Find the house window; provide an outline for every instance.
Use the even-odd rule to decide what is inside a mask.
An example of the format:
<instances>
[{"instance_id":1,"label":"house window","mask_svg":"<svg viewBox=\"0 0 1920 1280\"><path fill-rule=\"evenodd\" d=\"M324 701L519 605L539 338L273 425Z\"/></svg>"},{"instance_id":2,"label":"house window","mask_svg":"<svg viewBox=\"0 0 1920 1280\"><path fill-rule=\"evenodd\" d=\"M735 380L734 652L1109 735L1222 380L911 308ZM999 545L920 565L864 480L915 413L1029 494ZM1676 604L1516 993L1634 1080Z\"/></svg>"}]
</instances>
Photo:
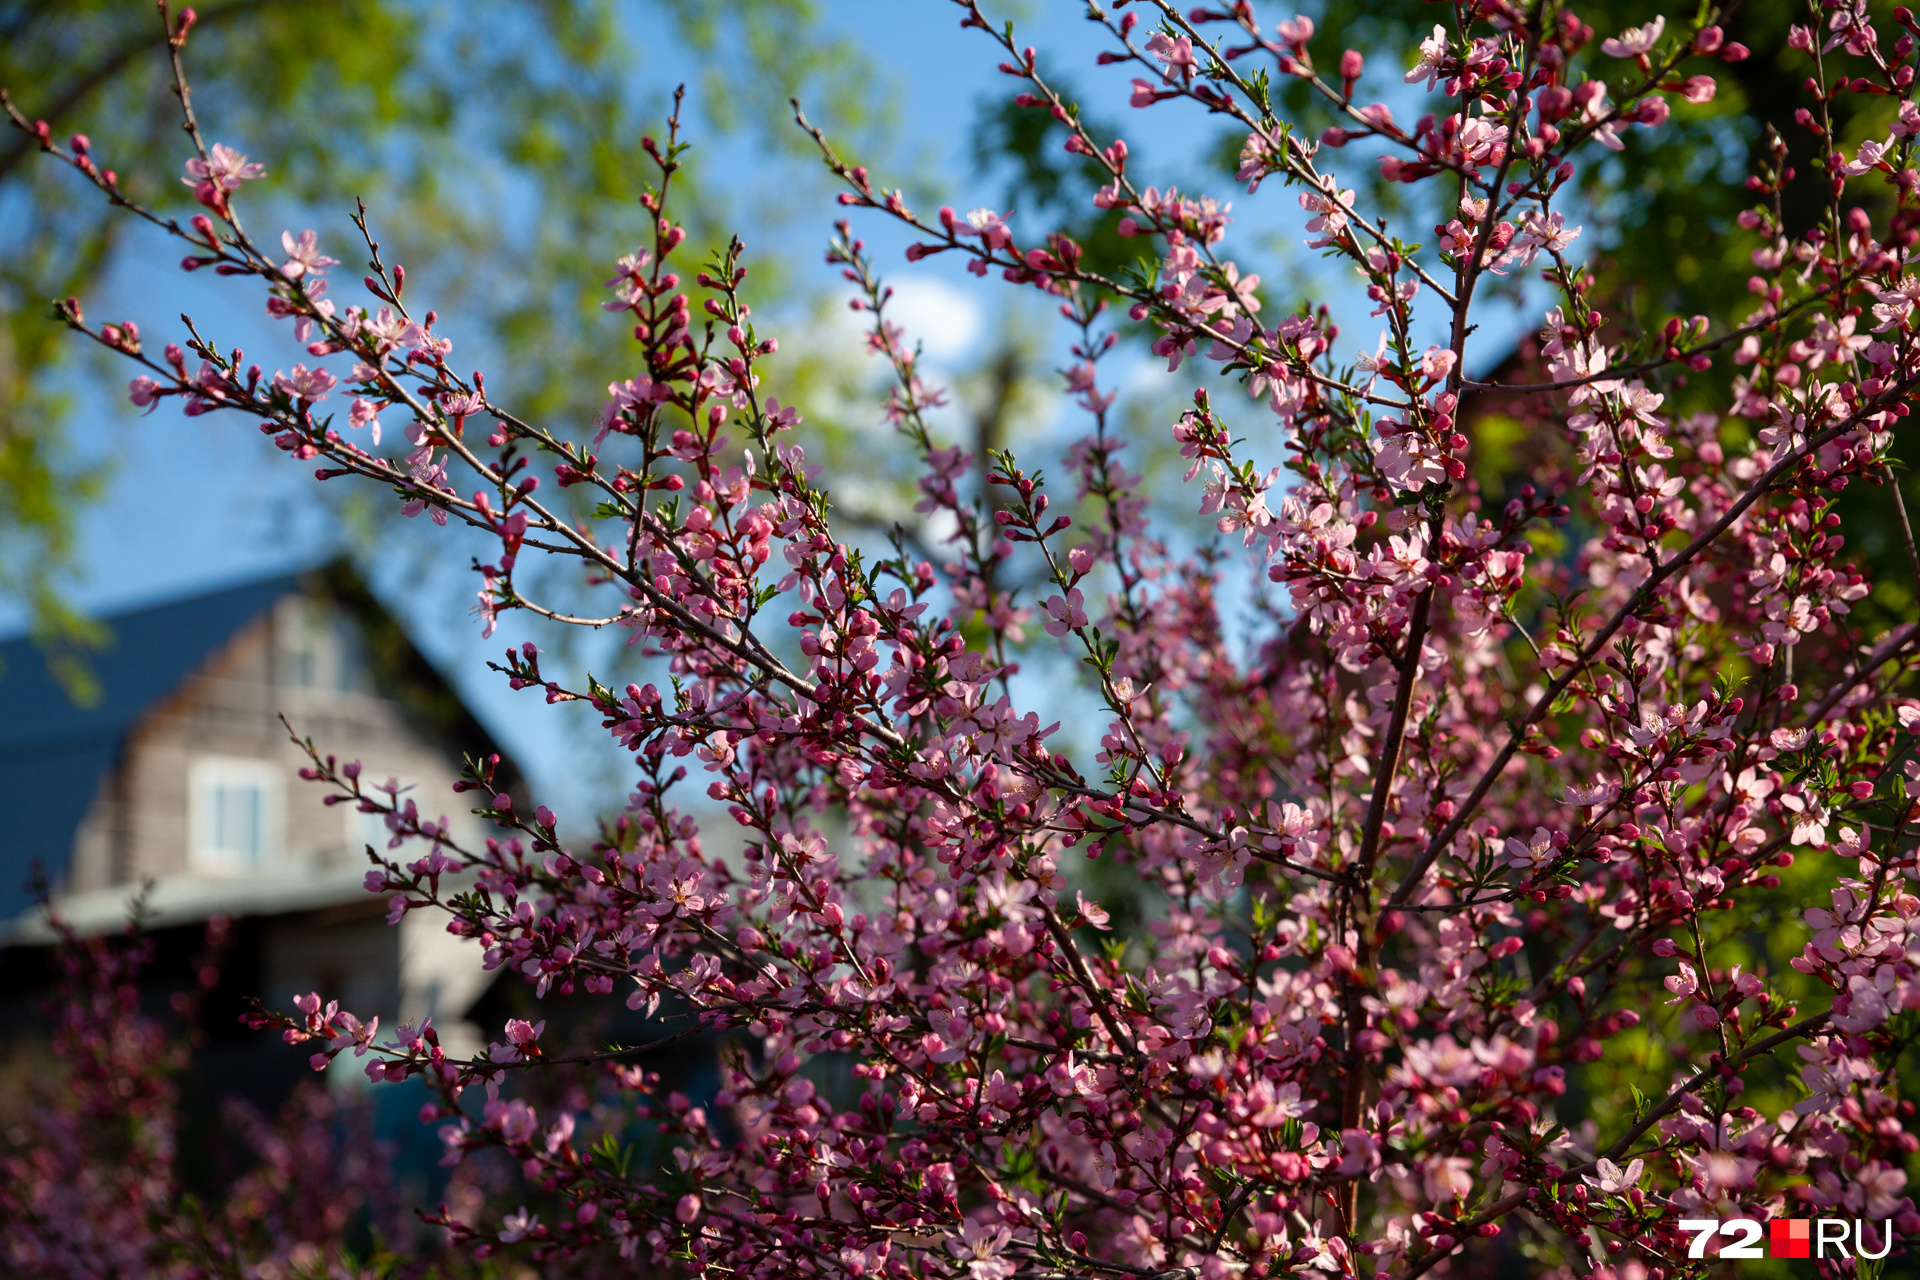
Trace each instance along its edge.
<instances>
[{"instance_id":1,"label":"house window","mask_svg":"<svg viewBox=\"0 0 1920 1280\"><path fill-rule=\"evenodd\" d=\"M321 685L322 647L323 632L306 601L296 597L282 600L278 611L279 671L278 680L285 688L312 689Z\"/></svg>"},{"instance_id":2,"label":"house window","mask_svg":"<svg viewBox=\"0 0 1920 1280\"><path fill-rule=\"evenodd\" d=\"M205 756L193 762L190 772L189 819L189 862L192 869L208 874L229 875L256 870L272 862L279 853L281 808L281 769L269 761Z\"/></svg>"},{"instance_id":3,"label":"house window","mask_svg":"<svg viewBox=\"0 0 1920 1280\"><path fill-rule=\"evenodd\" d=\"M334 685L341 693L374 693L367 638L358 623L341 614L335 613L330 630L333 642L334 660Z\"/></svg>"},{"instance_id":4,"label":"house window","mask_svg":"<svg viewBox=\"0 0 1920 1280\"><path fill-rule=\"evenodd\" d=\"M317 671L319 656L312 644L312 637L298 637L300 643L296 646L290 646L287 656L287 673L286 682L289 687L300 689L312 689L318 684Z\"/></svg>"},{"instance_id":5,"label":"house window","mask_svg":"<svg viewBox=\"0 0 1920 1280\"><path fill-rule=\"evenodd\" d=\"M286 597L278 604L276 615L276 682L289 689L354 693L373 693L366 638L357 622L335 607L297 596Z\"/></svg>"}]
</instances>

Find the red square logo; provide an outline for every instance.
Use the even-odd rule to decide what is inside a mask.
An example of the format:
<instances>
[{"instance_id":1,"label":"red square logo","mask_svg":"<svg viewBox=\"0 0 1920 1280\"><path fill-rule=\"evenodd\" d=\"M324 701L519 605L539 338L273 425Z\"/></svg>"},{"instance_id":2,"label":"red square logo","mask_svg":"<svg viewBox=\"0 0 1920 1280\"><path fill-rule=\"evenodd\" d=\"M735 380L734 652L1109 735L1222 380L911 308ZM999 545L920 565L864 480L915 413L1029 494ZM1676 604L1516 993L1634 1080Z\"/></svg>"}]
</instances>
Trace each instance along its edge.
<instances>
[{"instance_id":1,"label":"red square logo","mask_svg":"<svg viewBox=\"0 0 1920 1280\"><path fill-rule=\"evenodd\" d=\"M1810 1258L1810 1220L1773 1218L1769 1222L1769 1255L1774 1258Z\"/></svg>"}]
</instances>

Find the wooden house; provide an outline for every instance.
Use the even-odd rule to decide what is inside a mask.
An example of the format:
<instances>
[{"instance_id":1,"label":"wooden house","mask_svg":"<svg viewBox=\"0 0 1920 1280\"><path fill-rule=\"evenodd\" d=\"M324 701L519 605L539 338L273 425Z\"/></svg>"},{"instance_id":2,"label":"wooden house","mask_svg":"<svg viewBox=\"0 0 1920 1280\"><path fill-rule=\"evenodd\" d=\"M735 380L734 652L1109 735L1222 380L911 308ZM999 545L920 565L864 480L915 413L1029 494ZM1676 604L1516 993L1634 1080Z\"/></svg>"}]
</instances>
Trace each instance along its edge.
<instances>
[{"instance_id":1,"label":"wooden house","mask_svg":"<svg viewBox=\"0 0 1920 1280\"><path fill-rule=\"evenodd\" d=\"M40 974L53 933L27 886L36 873L46 878L59 914L83 935L124 926L132 899L144 893L145 920L165 955L187 956L207 920L221 914L235 921L236 946L223 987L290 1009L293 995L316 989L385 1024L431 1016L452 1048L478 1047L464 1017L491 982L476 947L449 936L438 913L420 912L389 928L385 900L364 891L368 843L384 849L391 836L376 816L324 803L325 788L297 776L306 760L281 718L327 753L362 762L366 778L408 783L424 815L450 817L457 835L474 839L479 827L450 789L466 756L497 751L489 736L349 568L338 563L312 572L276 577L106 617L109 644L89 657L99 696L78 704L28 640L0 647L0 791L9 796L9 821L0 825L0 973ZM1 985L0 1004L39 984L28 979Z\"/></svg>"}]
</instances>

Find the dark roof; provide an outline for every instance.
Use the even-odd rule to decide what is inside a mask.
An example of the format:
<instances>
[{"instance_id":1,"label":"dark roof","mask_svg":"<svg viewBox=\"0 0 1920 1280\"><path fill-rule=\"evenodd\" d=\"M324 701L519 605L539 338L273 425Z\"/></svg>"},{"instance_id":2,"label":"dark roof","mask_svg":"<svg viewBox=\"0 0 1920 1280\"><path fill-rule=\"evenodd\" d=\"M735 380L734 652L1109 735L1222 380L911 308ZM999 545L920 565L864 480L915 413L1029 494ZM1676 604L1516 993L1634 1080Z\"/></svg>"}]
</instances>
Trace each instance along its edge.
<instances>
[{"instance_id":1,"label":"dark roof","mask_svg":"<svg viewBox=\"0 0 1920 1280\"><path fill-rule=\"evenodd\" d=\"M0 644L0 793L6 816L0 819L0 920L12 919L33 904L27 882L37 862L56 887L68 869L76 831L119 758L125 738L145 714L210 659L227 641L286 594L303 593L331 600L357 618L367 633L376 688L402 705L416 729L454 754L498 751L490 735L343 560L305 572L283 574L202 595L103 617L109 637L104 647L85 656L100 696L84 705L76 702L30 637ZM510 760L502 760L503 788L520 795L524 789Z\"/></svg>"},{"instance_id":2,"label":"dark roof","mask_svg":"<svg viewBox=\"0 0 1920 1280\"><path fill-rule=\"evenodd\" d=\"M108 637L103 648L86 656L99 694L87 705L77 704L32 639L25 637L0 645L0 792L6 799L6 818L0 821L0 919L9 918L32 905L26 882L36 861L56 883L66 871L76 831L106 777L118 761L122 741L146 711L201 666L243 626L269 609L278 598L301 589L297 575L280 576L102 618Z\"/></svg>"}]
</instances>

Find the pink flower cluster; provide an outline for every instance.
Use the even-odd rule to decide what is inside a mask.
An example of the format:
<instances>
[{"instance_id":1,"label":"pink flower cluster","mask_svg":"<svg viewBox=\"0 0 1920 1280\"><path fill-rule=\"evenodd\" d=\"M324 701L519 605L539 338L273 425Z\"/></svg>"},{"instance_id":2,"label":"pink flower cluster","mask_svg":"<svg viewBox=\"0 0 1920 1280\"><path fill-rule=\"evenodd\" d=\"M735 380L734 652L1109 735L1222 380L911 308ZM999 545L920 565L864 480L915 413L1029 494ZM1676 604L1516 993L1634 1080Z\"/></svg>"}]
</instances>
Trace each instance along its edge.
<instances>
[{"instance_id":1,"label":"pink flower cluster","mask_svg":"<svg viewBox=\"0 0 1920 1280\"><path fill-rule=\"evenodd\" d=\"M226 1099L220 1115L188 1119L180 1078L194 1061L189 1032L199 1030L231 939L231 922L216 916L190 969L196 980L170 1001L183 1026L169 1025L141 1006L157 948L139 935L79 938L55 915L59 983L48 1008L56 1071L41 1071L11 1095L8 1126L0 1138L0 1263L8 1275L67 1280L119 1275L188 1280L223 1274L356 1276L354 1236L369 1225L404 1249L418 1230L391 1210L391 1186L382 1152L372 1141L363 1109L314 1083L297 1091L273 1120L237 1099ZM429 1246L417 1252L424 1262L439 1252Z\"/></svg>"}]
</instances>

